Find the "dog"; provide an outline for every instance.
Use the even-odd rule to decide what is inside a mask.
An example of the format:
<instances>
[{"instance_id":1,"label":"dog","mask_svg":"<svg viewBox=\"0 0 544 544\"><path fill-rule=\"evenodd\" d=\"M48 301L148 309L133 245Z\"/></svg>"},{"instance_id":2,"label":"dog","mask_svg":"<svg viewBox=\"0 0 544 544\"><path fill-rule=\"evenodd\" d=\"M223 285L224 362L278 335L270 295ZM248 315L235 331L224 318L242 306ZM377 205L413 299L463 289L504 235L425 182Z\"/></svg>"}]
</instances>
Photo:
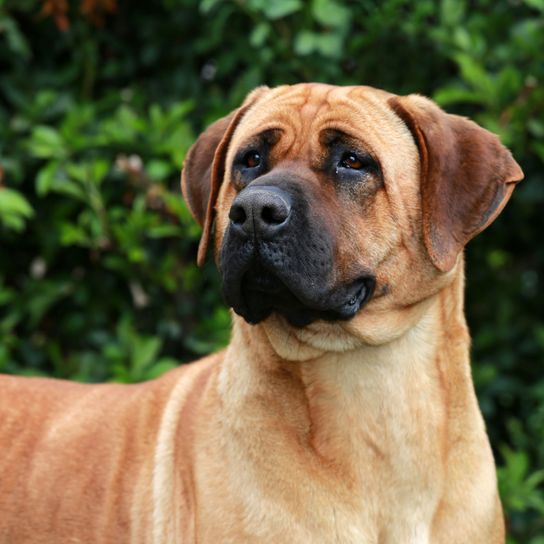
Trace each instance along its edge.
<instances>
[{"instance_id":1,"label":"dog","mask_svg":"<svg viewBox=\"0 0 544 544\"><path fill-rule=\"evenodd\" d=\"M418 95L398 96L366 86L336 87L318 83L254 89L238 109L209 126L189 151L182 174L182 190L190 210L203 229L197 260L202 263L211 245L222 277L224 296L233 313L232 340L225 350L173 371L156 380L138 385L84 385L57 380L2 377L0 381L0 538L1 544L136 543L216 543L503 544L505 532L492 452L474 390L469 363L469 335L463 311L464 245L497 217L524 173L497 137L467 119L446 113L430 100Z\"/></svg>"}]
</instances>

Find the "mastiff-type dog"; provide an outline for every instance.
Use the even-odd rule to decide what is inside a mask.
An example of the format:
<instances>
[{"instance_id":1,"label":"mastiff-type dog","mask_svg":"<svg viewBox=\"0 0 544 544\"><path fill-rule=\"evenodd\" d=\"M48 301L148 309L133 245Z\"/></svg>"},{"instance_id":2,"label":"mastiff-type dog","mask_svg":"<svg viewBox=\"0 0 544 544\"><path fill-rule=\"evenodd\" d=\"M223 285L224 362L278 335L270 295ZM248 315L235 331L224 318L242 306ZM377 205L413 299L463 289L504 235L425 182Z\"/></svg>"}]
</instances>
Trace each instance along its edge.
<instances>
[{"instance_id":1,"label":"mastiff-type dog","mask_svg":"<svg viewBox=\"0 0 544 544\"><path fill-rule=\"evenodd\" d=\"M368 87L304 84L254 90L239 108L207 128L187 154L181 184L187 204L203 230L197 259L202 263L210 245L221 273L225 300L233 310L232 340L226 349L147 383L132 385L86 385L53 380L2 377L0 381L0 542L4 544L146 543L163 544L315 543L370 544L502 544L505 532L492 452L474 390L469 361L469 336L463 310L463 246L497 217L524 173L497 137L465 118L445 113L429 99L416 95L402 97Z\"/></svg>"}]
</instances>

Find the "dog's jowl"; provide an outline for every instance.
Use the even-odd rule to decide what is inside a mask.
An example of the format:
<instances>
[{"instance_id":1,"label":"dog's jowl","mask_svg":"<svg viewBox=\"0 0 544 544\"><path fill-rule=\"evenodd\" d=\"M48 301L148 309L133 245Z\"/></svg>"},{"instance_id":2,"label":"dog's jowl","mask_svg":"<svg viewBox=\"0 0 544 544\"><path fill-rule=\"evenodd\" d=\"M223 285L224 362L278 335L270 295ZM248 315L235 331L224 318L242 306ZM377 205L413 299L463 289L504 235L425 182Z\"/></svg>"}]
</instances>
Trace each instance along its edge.
<instances>
[{"instance_id":1,"label":"dog's jowl","mask_svg":"<svg viewBox=\"0 0 544 544\"><path fill-rule=\"evenodd\" d=\"M224 298L233 311L233 336L226 350L141 385L84 385L52 380L2 377L0 381L0 544L137 543L171 544L188 543L502 544L506 539L493 458L471 379L468 333L463 311L463 246L497 217L524 173L495 136L465 118L447 114L421 95L402 97L371 88L304 84L254 90L237 110L208 127L189 151L181 180L187 205L203 228L198 261L212 253L222 277Z\"/></svg>"}]
</instances>

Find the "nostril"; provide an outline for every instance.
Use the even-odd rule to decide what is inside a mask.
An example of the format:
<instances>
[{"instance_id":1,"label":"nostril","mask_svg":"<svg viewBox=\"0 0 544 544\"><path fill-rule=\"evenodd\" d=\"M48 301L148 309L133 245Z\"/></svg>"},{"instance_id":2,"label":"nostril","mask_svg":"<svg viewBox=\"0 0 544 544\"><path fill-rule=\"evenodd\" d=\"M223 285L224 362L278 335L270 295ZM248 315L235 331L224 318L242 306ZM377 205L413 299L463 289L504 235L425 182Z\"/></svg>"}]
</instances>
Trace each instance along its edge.
<instances>
[{"instance_id":1,"label":"nostril","mask_svg":"<svg viewBox=\"0 0 544 544\"><path fill-rule=\"evenodd\" d=\"M239 205L233 205L229 213L229 217L231 221L235 224L239 225L243 225L246 221L247 217L246 213L243 207Z\"/></svg>"},{"instance_id":2,"label":"nostril","mask_svg":"<svg viewBox=\"0 0 544 544\"><path fill-rule=\"evenodd\" d=\"M287 209L283 206L266 205L262 207L261 213L261 217L264 222L268 224L279 224L283 223L286 219L288 215Z\"/></svg>"},{"instance_id":3,"label":"nostril","mask_svg":"<svg viewBox=\"0 0 544 544\"><path fill-rule=\"evenodd\" d=\"M277 209L272 206L264 206L262 209L261 216L264 222L270 224L278 224L284 221L285 217L284 214L279 214Z\"/></svg>"}]
</instances>

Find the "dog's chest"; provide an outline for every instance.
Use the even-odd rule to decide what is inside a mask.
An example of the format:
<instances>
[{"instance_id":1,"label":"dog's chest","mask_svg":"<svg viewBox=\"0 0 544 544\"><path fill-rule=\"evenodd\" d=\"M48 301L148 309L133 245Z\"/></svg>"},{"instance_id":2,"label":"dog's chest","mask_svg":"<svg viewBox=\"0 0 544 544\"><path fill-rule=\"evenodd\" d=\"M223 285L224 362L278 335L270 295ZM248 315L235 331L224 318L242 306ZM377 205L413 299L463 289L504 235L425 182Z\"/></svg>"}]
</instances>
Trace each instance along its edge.
<instances>
[{"instance_id":1,"label":"dog's chest","mask_svg":"<svg viewBox=\"0 0 544 544\"><path fill-rule=\"evenodd\" d=\"M221 501L221 511L206 513L206 519L232 519L232 526L244 527L244 537L234 534L231 541L266 542L322 542L380 544L427 544L444 483L443 444L444 410L435 376L423 368L419 358L407 356L401 364L385 363L377 359L363 371L359 360L332 361L321 365L318 374L304 376L306 383L313 384L306 388L305 408L286 397L281 403L271 398L237 405L235 426L229 428L216 469L226 495ZM202 497L200 504L211 503L212 497ZM237 468L225 475L224 465Z\"/></svg>"},{"instance_id":2,"label":"dog's chest","mask_svg":"<svg viewBox=\"0 0 544 544\"><path fill-rule=\"evenodd\" d=\"M248 464L231 478L229 488L236 492L229 501L223 502L219 512L210 512L206 519L223 519L225 523L218 527L223 533L223 542L287 542L295 544L319 543L368 544L429 544L432 523L439 499L439 485L434 485L421 475L418 482L408 475L379 469L375 466L375 473L369 476L370 472L362 471L361 477L368 478L366 482L336 482L326 477L313 478L293 463L292 470L272 471L269 466L267 475ZM224 540L224 526L243 527L243 533L232 535L230 540ZM214 542L218 534L213 534L214 528L208 527L212 531L202 542ZM227 511L222 510L227 503Z\"/></svg>"},{"instance_id":3,"label":"dog's chest","mask_svg":"<svg viewBox=\"0 0 544 544\"><path fill-rule=\"evenodd\" d=\"M370 412L349 398L339 411L338 399L334 399L338 413L333 417L332 410L310 431L304 444L293 442L293 437L284 435L284 430L262 429L260 445L254 440L238 450L231 441L233 463L240 467L228 486L236 498L229 503L237 505L237 515L242 517L246 533L256 542L322 542L380 544L428 544L433 517L439 501L443 480L439 433L441 414L435 410L430 412L421 396L409 400L397 395L395 404ZM377 402L370 394L364 402ZM244 454L251 449L251 457Z\"/></svg>"},{"instance_id":4,"label":"dog's chest","mask_svg":"<svg viewBox=\"0 0 544 544\"><path fill-rule=\"evenodd\" d=\"M406 359L401 363L383 364L367 365L364 370L351 368L350 361L343 360L344 377L331 366L336 381L327 378L326 370L321 376L321 383L334 383L335 388L323 389L314 398L314 411L317 419L311 442L316 452L329 466L328 470L340 469L323 488L323 493L319 502L323 507L320 517L326 516L327 508L333 511L334 526L329 533L337 535L337 542L351 542L424 544L429 541L433 518L442 494L445 475L445 408L434 374L424 367L420 359L405 352ZM337 494L338 501L329 500ZM342 394L334 394L341 388ZM352 379L357 373L359 380Z\"/></svg>"}]
</instances>

